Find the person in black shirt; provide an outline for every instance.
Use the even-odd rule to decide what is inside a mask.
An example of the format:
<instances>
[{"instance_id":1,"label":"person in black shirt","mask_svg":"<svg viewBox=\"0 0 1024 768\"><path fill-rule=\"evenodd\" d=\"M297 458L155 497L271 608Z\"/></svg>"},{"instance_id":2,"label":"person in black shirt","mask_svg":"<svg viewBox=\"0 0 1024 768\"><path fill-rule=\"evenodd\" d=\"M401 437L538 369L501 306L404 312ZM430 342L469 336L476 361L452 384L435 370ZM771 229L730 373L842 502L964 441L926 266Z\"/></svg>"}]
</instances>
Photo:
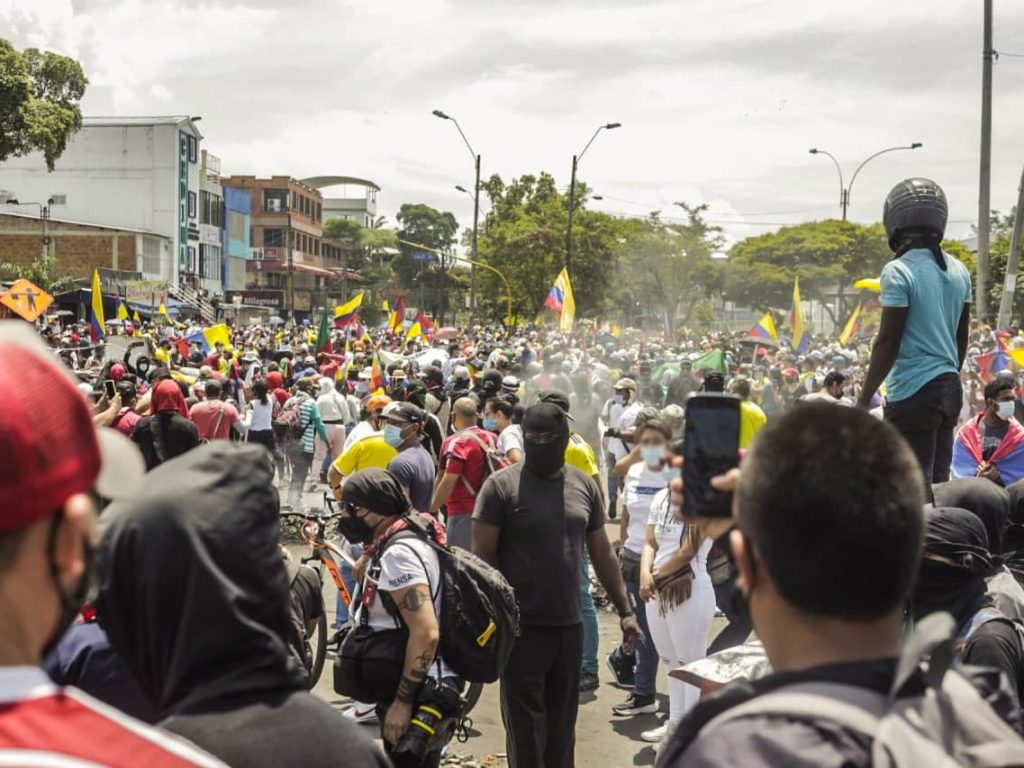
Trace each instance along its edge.
<instances>
[{"instance_id":1,"label":"person in black shirt","mask_svg":"<svg viewBox=\"0 0 1024 768\"><path fill-rule=\"evenodd\" d=\"M618 611L625 645L630 650L640 631L606 532L601 492L592 478L564 461L570 434L567 415L560 407L544 402L528 407L523 422L525 460L490 476L477 496L472 525L472 551L500 570L515 589L520 602L521 632L501 680L501 700L510 768L571 768L574 764L575 726L578 707L582 648L581 595L582 553L585 544L596 573Z\"/></svg>"},{"instance_id":2,"label":"person in black shirt","mask_svg":"<svg viewBox=\"0 0 1024 768\"><path fill-rule=\"evenodd\" d=\"M131 439L139 446L144 458L147 471L196 447L199 443L198 427L188 418L188 410L181 390L177 383L169 378L157 382L152 391L150 415L138 421Z\"/></svg>"},{"instance_id":3,"label":"person in black shirt","mask_svg":"<svg viewBox=\"0 0 1024 768\"><path fill-rule=\"evenodd\" d=\"M159 727L188 739L233 767L264 768L293 765L309 768L334 768L340 764L361 768L383 768L388 765L382 752L339 712L306 691L307 677L288 648L289 580L278 542L280 531L279 503L270 456L263 447L214 441L150 472L143 490L132 499L111 504L104 512L103 530L95 561L98 585L95 609L112 645L159 713Z\"/></svg>"}]
</instances>

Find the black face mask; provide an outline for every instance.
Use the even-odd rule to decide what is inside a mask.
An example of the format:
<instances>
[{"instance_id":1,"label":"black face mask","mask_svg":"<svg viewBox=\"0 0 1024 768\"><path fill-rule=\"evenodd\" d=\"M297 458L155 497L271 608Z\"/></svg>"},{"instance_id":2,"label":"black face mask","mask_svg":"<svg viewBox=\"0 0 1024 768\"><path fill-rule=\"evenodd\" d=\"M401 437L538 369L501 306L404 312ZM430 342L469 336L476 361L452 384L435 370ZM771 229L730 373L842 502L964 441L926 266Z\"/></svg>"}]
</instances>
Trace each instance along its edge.
<instances>
[{"instance_id":1,"label":"black face mask","mask_svg":"<svg viewBox=\"0 0 1024 768\"><path fill-rule=\"evenodd\" d=\"M925 557L921 562L911 601L912 616L916 622L929 614L940 611L950 612L960 627L967 622L984 603L986 591L986 586L983 576L972 574L968 569Z\"/></svg>"},{"instance_id":2,"label":"black face mask","mask_svg":"<svg viewBox=\"0 0 1024 768\"><path fill-rule=\"evenodd\" d=\"M338 528L342 535L351 543L368 544L373 540L375 530L366 522L365 517L355 517L345 514L338 518Z\"/></svg>"},{"instance_id":3,"label":"black face mask","mask_svg":"<svg viewBox=\"0 0 1024 768\"><path fill-rule=\"evenodd\" d=\"M86 601L87 597L92 586L95 548L84 535L82 539L83 553L85 564L83 576L73 590L68 595L61 584L55 558L56 537L64 516L62 509L53 516L48 537L48 565L51 577L60 599L59 614L53 632L42 648L43 658L47 657L57 646L63 636L76 619Z\"/></svg>"},{"instance_id":4,"label":"black face mask","mask_svg":"<svg viewBox=\"0 0 1024 768\"><path fill-rule=\"evenodd\" d=\"M524 462L531 473L540 477L549 477L559 472L565 466L565 453L569 440L569 436L567 432L564 436L547 443L539 444L528 441L524 442L525 455Z\"/></svg>"}]
</instances>

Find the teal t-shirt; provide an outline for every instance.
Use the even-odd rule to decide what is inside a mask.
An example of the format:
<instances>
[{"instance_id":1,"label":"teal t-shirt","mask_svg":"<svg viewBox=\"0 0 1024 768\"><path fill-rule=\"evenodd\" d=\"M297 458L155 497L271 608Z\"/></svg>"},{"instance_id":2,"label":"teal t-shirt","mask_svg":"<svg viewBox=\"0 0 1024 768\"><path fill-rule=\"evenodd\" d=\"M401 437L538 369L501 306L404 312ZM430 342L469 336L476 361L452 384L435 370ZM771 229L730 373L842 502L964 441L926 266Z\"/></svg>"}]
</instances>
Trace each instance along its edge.
<instances>
[{"instance_id":1,"label":"teal t-shirt","mask_svg":"<svg viewBox=\"0 0 1024 768\"><path fill-rule=\"evenodd\" d=\"M922 248L910 250L900 258L892 260L882 269L880 302L883 307L909 307L905 328L897 358L886 380L888 401L894 402L910 398L925 384L943 373L959 373L956 333L964 306L972 302L972 291L969 273L961 261L946 253L947 271L941 270L930 251Z\"/></svg>"}]
</instances>

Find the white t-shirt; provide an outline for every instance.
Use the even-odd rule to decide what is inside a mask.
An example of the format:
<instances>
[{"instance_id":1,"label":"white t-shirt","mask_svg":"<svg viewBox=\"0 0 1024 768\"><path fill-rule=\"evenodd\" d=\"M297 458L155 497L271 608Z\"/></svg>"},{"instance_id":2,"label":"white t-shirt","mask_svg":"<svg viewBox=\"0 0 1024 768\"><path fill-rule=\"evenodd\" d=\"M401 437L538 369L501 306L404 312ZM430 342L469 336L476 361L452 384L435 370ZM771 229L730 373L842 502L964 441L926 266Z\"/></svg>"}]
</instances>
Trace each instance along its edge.
<instances>
[{"instance_id":1,"label":"white t-shirt","mask_svg":"<svg viewBox=\"0 0 1024 768\"><path fill-rule=\"evenodd\" d=\"M498 450L507 455L510 450L514 449L519 450L521 454L525 455L522 429L520 425L510 425L498 435Z\"/></svg>"},{"instance_id":2,"label":"white t-shirt","mask_svg":"<svg viewBox=\"0 0 1024 768\"><path fill-rule=\"evenodd\" d=\"M253 415L250 429L256 431L264 431L272 429L272 418L274 407L276 401L271 395L267 400L266 404L261 403L258 398L252 400L250 403Z\"/></svg>"},{"instance_id":3,"label":"white t-shirt","mask_svg":"<svg viewBox=\"0 0 1024 768\"><path fill-rule=\"evenodd\" d=\"M652 502L658 492L665 488L667 483L661 471L649 469L642 461L631 466L626 476L624 488L624 500L629 516L626 539L624 545L625 549L637 555L641 553L646 536L646 529Z\"/></svg>"},{"instance_id":4,"label":"white t-shirt","mask_svg":"<svg viewBox=\"0 0 1024 768\"><path fill-rule=\"evenodd\" d=\"M441 619L441 575L437 552L427 543L418 539L408 537L391 542L380 557L380 569L378 590L390 592L418 584L427 585L434 599L435 615L440 626ZM378 594L369 608L368 625L372 630L385 630L397 628L401 623L387 611L380 596ZM355 624L359 625L364 607L360 601L355 614ZM441 661L441 677L454 676L453 672ZM437 678L438 666L436 662L431 665L430 676ZM364 588L370 577L369 571L364 579Z\"/></svg>"},{"instance_id":5,"label":"white t-shirt","mask_svg":"<svg viewBox=\"0 0 1024 768\"><path fill-rule=\"evenodd\" d=\"M617 420L614 417L614 405L612 410L613 418L612 425L622 431L631 431L642 409L642 405L638 402L633 402L625 407L622 411ZM631 447L627 446L625 442L620 439L613 439L610 444L610 448L617 462L629 454Z\"/></svg>"},{"instance_id":6,"label":"white t-shirt","mask_svg":"<svg viewBox=\"0 0 1024 768\"><path fill-rule=\"evenodd\" d=\"M655 541L657 545L653 567L661 567L679 551L687 525L674 517L669 499L669 490L665 488L657 494L652 502L649 524L654 525ZM702 543L696 556L691 560L690 564L696 576L707 575L707 559L714 541L708 537Z\"/></svg>"}]
</instances>

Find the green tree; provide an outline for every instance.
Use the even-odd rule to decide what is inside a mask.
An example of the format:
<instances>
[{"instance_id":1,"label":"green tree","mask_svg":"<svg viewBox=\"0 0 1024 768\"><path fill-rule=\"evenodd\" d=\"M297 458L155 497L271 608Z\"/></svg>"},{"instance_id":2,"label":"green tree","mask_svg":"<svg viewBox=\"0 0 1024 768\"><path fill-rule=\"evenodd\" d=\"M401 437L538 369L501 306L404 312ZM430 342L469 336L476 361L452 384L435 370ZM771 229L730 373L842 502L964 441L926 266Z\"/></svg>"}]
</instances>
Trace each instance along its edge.
<instances>
[{"instance_id":1,"label":"green tree","mask_svg":"<svg viewBox=\"0 0 1024 768\"><path fill-rule=\"evenodd\" d=\"M72 290L76 287L76 282L71 276L57 276L56 259L49 257L40 257L28 265L24 266L9 262L0 262L0 280L12 282L19 279L27 279L46 292L54 295Z\"/></svg>"},{"instance_id":2,"label":"green tree","mask_svg":"<svg viewBox=\"0 0 1024 768\"><path fill-rule=\"evenodd\" d=\"M711 256L723 245L721 230L708 224L703 218L708 206L678 204L686 213L686 222L668 222L662 219L660 212L652 212L647 219L624 222L615 294L617 309L626 323L639 326L647 316L659 327L666 316L684 326L695 319L695 311L709 299L721 292L723 275L721 267Z\"/></svg>"},{"instance_id":3,"label":"green tree","mask_svg":"<svg viewBox=\"0 0 1024 768\"><path fill-rule=\"evenodd\" d=\"M565 235L568 211L566 196L558 192L553 176L543 171L539 176L525 175L506 184L497 174L482 182L481 187L490 200L490 208L479 232L478 258L505 273L512 287L513 313L517 318L531 319L536 316L565 262ZM624 230L624 222L602 213L586 210L587 188L578 181L573 233L574 253L571 276L578 318L603 315L610 305L616 265L621 251L620 239ZM502 321L506 314L506 287L499 278L487 270L478 273L478 302L482 315Z\"/></svg>"},{"instance_id":4,"label":"green tree","mask_svg":"<svg viewBox=\"0 0 1024 768\"><path fill-rule=\"evenodd\" d=\"M440 211L424 204L402 204L396 217L398 224L397 236L399 253L392 259L393 282L399 287L410 291L410 297L406 303L420 308L435 316L439 316L443 279L446 316L451 317L460 300L462 285L450 263L446 262L446 269L442 278L440 259L433 251L451 253L456 242L458 233L458 223L453 213ZM416 246L425 246L429 251Z\"/></svg>"},{"instance_id":5,"label":"green tree","mask_svg":"<svg viewBox=\"0 0 1024 768\"><path fill-rule=\"evenodd\" d=\"M0 162L10 157L23 155L35 151L42 152L49 170L53 170L55 162L63 152L69 139L81 126L80 102L88 83L80 64L71 58L30 48L19 54L7 40L0 39Z\"/></svg>"},{"instance_id":6,"label":"green tree","mask_svg":"<svg viewBox=\"0 0 1024 768\"><path fill-rule=\"evenodd\" d=\"M892 257L881 224L865 226L846 221L828 220L787 227L740 241L731 249L725 271L725 296L738 304L762 311L790 307L795 277L800 277L801 298L825 299L838 289L843 305L841 315L849 314L854 297L852 283L861 278L878 276L883 265ZM833 309L827 301L823 306L830 315L834 315ZM839 323L843 318L833 317L833 321Z\"/></svg>"}]
</instances>

